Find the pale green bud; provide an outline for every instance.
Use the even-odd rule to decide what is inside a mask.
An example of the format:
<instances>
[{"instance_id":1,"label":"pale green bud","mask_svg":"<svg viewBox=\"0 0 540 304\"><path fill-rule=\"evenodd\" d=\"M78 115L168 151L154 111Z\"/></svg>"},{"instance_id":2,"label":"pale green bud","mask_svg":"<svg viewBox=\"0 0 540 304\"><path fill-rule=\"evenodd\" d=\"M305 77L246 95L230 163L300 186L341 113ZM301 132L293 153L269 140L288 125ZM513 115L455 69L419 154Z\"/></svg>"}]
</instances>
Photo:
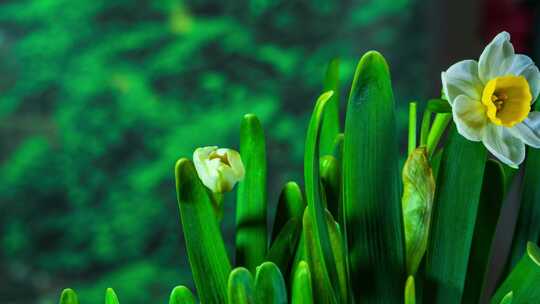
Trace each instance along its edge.
<instances>
[{"instance_id":1,"label":"pale green bud","mask_svg":"<svg viewBox=\"0 0 540 304\"><path fill-rule=\"evenodd\" d=\"M216 146L209 146L196 149L193 155L193 161L198 175L203 184L213 192L216 193L222 193L231 191L237 182L242 180L245 174L245 170L239 153L235 150L223 148L219 148Z\"/></svg>"}]
</instances>

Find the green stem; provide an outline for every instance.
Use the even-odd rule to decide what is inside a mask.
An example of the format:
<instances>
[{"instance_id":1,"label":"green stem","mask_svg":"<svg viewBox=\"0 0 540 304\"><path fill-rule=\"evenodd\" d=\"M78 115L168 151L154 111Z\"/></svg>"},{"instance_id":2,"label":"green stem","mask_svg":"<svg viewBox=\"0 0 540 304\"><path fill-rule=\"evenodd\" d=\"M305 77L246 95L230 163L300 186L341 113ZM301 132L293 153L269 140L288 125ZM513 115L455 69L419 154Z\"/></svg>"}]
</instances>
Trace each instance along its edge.
<instances>
[{"instance_id":1,"label":"green stem","mask_svg":"<svg viewBox=\"0 0 540 304\"><path fill-rule=\"evenodd\" d=\"M429 132L427 140L427 149L430 158L432 156L439 142L442 135L446 129L452 118L452 114L448 113L438 113L435 117L433 124Z\"/></svg>"},{"instance_id":2,"label":"green stem","mask_svg":"<svg viewBox=\"0 0 540 304\"><path fill-rule=\"evenodd\" d=\"M409 103L409 120L408 141L408 154L410 155L414 150L416 147L416 136L417 114L417 104L416 102L413 102Z\"/></svg>"},{"instance_id":3,"label":"green stem","mask_svg":"<svg viewBox=\"0 0 540 304\"><path fill-rule=\"evenodd\" d=\"M426 108L423 114L421 129L420 138L420 146L426 146L431 120L431 116L432 112L426 107Z\"/></svg>"}]
</instances>

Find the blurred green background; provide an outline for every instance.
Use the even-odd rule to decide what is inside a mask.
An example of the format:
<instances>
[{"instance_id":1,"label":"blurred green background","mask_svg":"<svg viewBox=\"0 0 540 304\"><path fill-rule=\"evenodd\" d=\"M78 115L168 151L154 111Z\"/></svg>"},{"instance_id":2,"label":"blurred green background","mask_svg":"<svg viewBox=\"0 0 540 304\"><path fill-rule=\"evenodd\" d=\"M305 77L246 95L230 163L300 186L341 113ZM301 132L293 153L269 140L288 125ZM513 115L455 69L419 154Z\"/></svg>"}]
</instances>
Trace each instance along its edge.
<instances>
[{"instance_id":1,"label":"blurred green background","mask_svg":"<svg viewBox=\"0 0 540 304\"><path fill-rule=\"evenodd\" d=\"M447 66L437 66L430 71L429 64L442 61L428 54L437 49L437 32L425 26L436 17L426 16L431 6L412 0L343 1L201 1L11 0L0 3L0 303L56 303L60 290L65 287L75 288L85 303L101 303L106 287L114 287L123 303L165 303L171 289L178 284L192 284L180 226L174 188L173 165L179 156L190 156L194 148L206 145L237 147L240 118L248 111L257 114L265 126L268 143L270 204L272 214L280 187L290 178L301 182L303 141L309 115L315 99L321 90L325 66L330 59L339 55L342 63L343 97L347 94L357 60L368 49L377 49L385 55L391 67L398 110L398 131L403 134L406 118L406 102L412 99L425 100L440 90L438 73ZM223 229L228 245L233 241L233 216L225 216ZM227 212L234 212L233 195L227 197Z\"/></svg>"}]
</instances>

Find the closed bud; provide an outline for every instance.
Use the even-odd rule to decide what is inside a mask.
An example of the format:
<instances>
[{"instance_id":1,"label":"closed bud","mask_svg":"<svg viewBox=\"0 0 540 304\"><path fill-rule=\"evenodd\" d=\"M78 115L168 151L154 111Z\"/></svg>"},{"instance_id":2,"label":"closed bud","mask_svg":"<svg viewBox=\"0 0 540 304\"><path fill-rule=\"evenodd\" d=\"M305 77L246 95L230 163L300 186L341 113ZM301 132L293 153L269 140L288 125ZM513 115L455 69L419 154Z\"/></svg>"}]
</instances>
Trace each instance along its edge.
<instances>
[{"instance_id":1,"label":"closed bud","mask_svg":"<svg viewBox=\"0 0 540 304\"><path fill-rule=\"evenodd\" d=\"M194 151L193 158L194 164L198 175L203 184L213 192L216 193L222 193L231 191L234 187L236 183L244 178L245 170L239 153L235 150L223 148L219 148L216 146L198 148Z\"/></svg>"}]
</instances>

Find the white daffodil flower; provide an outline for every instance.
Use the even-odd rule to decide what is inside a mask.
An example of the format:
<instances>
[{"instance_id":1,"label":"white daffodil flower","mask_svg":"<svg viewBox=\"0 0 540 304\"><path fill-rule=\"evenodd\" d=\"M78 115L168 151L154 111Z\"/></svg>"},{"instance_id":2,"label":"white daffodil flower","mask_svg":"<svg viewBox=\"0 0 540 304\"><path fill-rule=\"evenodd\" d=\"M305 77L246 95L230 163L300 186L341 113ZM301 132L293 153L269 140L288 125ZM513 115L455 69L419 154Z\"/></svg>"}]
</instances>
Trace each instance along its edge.
<instances>
[{"instance_id":1,"label":"white daffodil flower","mask_svg":"<svg viewBox=\"0 0 540 304\"><path fill-rule=\"evenodd\" d=\"M516 167L523 162L525 155L525 144L536 148L540 148L540 112L531 112L531 106L538 97L540 90L540 73L538 68L528 56L520 54L515 54L513 46L510 41L510 35L506 32L502 32L495 37L492 42L487 45L477 62L473 60L464 60L453 65L446 71L442 73L443 90L452 108L454 121L460 134L471 141L482 141L486 148L497 158L509 166Z\"/></svg>"},{"instance_id":2,"label":"white daffodil flower","mask_svg":"<svg viewBox=\"0 0 540 304\"><path fill-rule=\"evenodd\" d=\"M219 148L216 146L197 148L194 152L193 157L194 164L198 175L203 184L215 193L219 193L228 192L232 190L236 183L244 178L245 170L239 153L235 150L223 148Z\"/></svg>"}]
</instances>

